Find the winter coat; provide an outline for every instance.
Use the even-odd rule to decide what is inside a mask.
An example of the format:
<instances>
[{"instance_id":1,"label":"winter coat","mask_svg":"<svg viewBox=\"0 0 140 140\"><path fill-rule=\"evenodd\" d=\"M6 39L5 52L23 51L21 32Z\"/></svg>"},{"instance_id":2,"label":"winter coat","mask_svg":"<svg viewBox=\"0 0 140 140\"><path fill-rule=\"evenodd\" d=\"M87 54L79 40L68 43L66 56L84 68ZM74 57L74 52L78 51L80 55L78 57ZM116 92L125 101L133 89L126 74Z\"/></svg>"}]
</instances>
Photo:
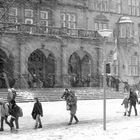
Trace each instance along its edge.
<instances>
[{"instance_id":1,"label":"winter coat","mask_svg":"<svg viewBox=\"0 0 140 140\"><path fill-rule=\"evenodd\" d=\"M136 104L137 101L138 103L138 98L136 93L134 92L130 92L130 95L128 100L130 101L130 104Z\"/></svg>"},{"instance_id":2,"label":"winter coat","mask_svg":"<svg viewBox=\"0 0 140 140\"><path fill-rule=\"evenodd\" d=\"M19 117L20 111L20 107L16 104L12 105L12 106L9 110L9 114L14 117L16 118Z\"/></svg>"},{"instance_id":3,"label":"winter coat","mask_svg":"<svg viewBox=\"0 0 140 140\"><path fill-rule=\"evenodd\" d=\"M2 103L4 104L0 105L1 113L1 117L4 117L9 115L9 107L8 103Z\"/></svg>"},{"instance_id":4,"label":"winter coat","mask_svg":"<svg viewBox=\"0 0 140 140\"><path fill-rule=\"evenodd\" d=\"M122 101L122 106L124 103L124 107L127 108L128 108L129 101L128 98L124 98L123 103Z\"/></svg>"},{"instance_id":5,"label":"winter coat","mask_svg":"<svg viewBox=\"0 0 140 140\"><path fill-rule=\"evenodd\" d=\"M62 96L61 95L62 100L64 98L67 102L68 95L69 97L69 92L64 92Z\"/></svg>"},{"instance_id":6,"label":"winter coat","mask_svg":"<svg viewBox=\"0 0 140 140\"><path fill-rule=\"evenodd\" d=\"M14 99L15 100L17 94L15 93L17 92L10 91L12 92L8 92L7 99L8 103L9 102Z\"/></svg>"},{"instance_id":7,"label":"winter coat","mask_svg":"<svg viewBox=\"0 0 140 140\"><path fill-rule=\"evenodd\" d=\"M70 104L70 113L73 115L75 115L77 110L77 97L75 96L69 96L68 101L69 106Z\"/></svg>"},{"instance_id":8,"label":"winter coat","mask_svg":"<svg viewBox=\"0 0 140 140\"><path fill-rule=\"evenodd\" d=\"M42 116L43 116L43 112L42 105L40 102L36 102L34 105L32 112L32 114L35 113L37 115L38 114Z\"/></svg>"}]
</instances>

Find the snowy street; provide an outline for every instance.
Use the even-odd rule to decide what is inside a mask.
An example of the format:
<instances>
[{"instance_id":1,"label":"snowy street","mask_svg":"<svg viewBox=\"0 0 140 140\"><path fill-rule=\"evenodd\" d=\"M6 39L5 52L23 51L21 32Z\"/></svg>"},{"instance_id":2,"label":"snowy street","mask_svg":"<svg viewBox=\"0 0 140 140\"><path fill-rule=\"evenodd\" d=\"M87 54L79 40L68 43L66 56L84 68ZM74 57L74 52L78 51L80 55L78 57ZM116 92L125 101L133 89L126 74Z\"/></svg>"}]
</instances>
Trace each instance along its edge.
<instances>
[{"instance_id":1,"label":"snowy street","mask_svg":"<svg viewBox=\"0 0 140 140\"><path fill-rule=\"evenodd\" d=\"M66 110L66 105L65 101L53 102L44 102L42 103L44 115L43 114L42 120L43 128L41 129L36 129L38 130L33 129L35 121L32 119L31 114L32 108L34 103L33 102L25 103L18 103L19 106L22 107L24 115L22 118L19 118L20 130L16 132L11 133L10 130L6 124L4 124L5 131L4 132L0 132L0 140L100 140L98 139L105 140L140 140L140 105L137 105L138 115L139 116L135 116L133 108L132 107L132 112L130 117L126 116L123 116L124 107L121 105L122 101L121 99L117 99L111 100L107 100L107 129L105 132L103 129L103 101L101 100L90 100L78 101L78 105L77 116L79 119L79 124L74 124L69 126L67 125L69 121L69 111Z\"/></svg>"}]
</instances>

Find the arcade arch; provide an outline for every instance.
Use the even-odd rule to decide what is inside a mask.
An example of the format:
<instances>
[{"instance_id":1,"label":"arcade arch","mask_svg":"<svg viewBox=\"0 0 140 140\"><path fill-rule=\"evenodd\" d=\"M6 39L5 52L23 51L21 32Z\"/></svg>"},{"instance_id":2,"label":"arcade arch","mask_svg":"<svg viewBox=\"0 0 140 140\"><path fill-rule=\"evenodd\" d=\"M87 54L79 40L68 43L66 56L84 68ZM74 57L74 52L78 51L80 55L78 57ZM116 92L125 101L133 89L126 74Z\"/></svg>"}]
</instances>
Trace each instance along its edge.
<instances>
[{"instance_id":1,"label":"arcade arch","mask_svg":"<svg viewBox=\"0 0 140 140\"><path fill-rule=\"evenodd\" d=\"M32 79L29 80L29 87L53 87L55 84L55 58L53 54L53 53L48 50L44 49L37 49L31 53L28 59L28 69L30 76L31 74Z\"/></svg>"},{"instance_id":2,"label":"arcade arch","mask_svg":"<svg viewBox=\"0 0 140 140\"><path fill-rule=\"evenodd\" d=\"M69 59L68 70L69 75L71 75L71 84L73 87L80 86L90 86L90 77L92 73L91 74L92 68L92 61L91 57L87 52L83 51L80 50L80 51L75 52L71 55Z\"/></svg>"}]
</instances>

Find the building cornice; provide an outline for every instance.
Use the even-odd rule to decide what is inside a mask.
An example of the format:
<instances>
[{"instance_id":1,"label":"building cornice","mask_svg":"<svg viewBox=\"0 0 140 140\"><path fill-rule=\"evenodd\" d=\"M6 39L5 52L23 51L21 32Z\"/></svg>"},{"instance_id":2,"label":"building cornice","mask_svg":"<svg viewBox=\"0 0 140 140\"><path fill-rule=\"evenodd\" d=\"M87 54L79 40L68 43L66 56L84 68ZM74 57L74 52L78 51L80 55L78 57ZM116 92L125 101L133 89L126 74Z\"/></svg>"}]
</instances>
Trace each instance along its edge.
<instances>
[{"instance_id":1,"label":"building cornice","mask_svg":"<svg viewBox=\"0 0 140 140\"><path fill-rule=\"evenodd\" d=\"M69 7L81 9L88 9L88 7L87 6L83 4L84 5L79 5L67 3L58 2L57 4L60 6Z\"/></svg>"}]
</instances>

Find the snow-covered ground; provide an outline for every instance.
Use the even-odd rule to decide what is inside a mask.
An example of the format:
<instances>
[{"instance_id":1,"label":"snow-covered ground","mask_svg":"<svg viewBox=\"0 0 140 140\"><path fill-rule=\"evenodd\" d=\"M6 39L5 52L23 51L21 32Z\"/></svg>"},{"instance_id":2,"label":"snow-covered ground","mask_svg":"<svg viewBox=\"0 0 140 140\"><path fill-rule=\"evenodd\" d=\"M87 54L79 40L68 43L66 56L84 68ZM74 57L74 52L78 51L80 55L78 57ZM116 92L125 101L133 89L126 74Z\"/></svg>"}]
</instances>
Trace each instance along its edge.
<instances>
[{"instance_id":1,"label":"snow-covered ground","mask_svg":"<svg viewBox=\"0 0 140 140\"><path fill-rule=\"evenodd\" d=\"M56 102L44 102L42 103L43 107L44 115L42 118L43 128L41 129L36 129L38 130L33 129L35 121L32 119L31 114L32 108L34 103L33 102L25 103L19 103L18 105L23 108L24 116L19 120L20 126L20 130L17 132L11 133L10 130L6 124L3 126L5 126L5 130L4 132L0 132L0 140L140 140L140 105L137 105L138 112L138 116L136 116L135 117L133 108L132 107L132 112L130 117L126 116L123 116L124 107L121 105L122 101L123 100L118 99L110 100L112 99L108 100L107 101L107 126L106 124L107 129L105 132L103 129L103 101L101 100L92 100L78 101L78 105L77 116L80 120L79 124L74 124L70 126L66 125L69 121L69 111L66 110L66 104L64 101Z\"/></svg>"}]
</instances>

